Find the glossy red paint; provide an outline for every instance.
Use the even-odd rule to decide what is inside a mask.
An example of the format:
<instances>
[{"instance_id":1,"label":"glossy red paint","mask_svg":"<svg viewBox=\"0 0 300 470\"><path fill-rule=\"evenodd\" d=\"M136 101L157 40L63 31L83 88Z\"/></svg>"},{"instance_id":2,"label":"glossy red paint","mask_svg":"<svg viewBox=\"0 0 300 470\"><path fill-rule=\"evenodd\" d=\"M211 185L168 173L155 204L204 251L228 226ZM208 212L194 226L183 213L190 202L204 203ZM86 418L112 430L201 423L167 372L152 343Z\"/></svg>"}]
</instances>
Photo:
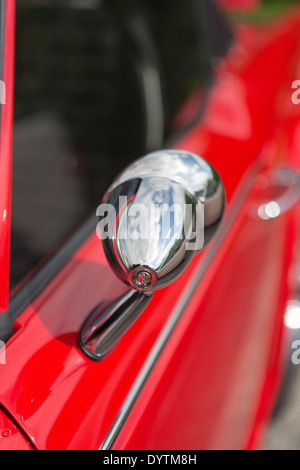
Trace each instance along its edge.
<instances>
[{"instance_id":1,"label":"glossy red paint","mask_svg":"<svg viewBox=\"0 0 300 470\"><path fill-rule=\"evenodd\" d=\"M283 227L281 221L266 227L263 222L249 219L248 210L253 201L251 196L236 220L231 242L226 242L219 253L218 260L210 265L206 278L192 298L183 317L159 359L151 376L139 397L115 444L114 449L193 449L197 448L208 449L241 449L247 447L249 438L248 433L253 427L253 411L257 409L261 396L261 390L269 365L269 355L274 345L274 311L281 317L286 304L287 294L286 278L289 271L282 266L283 257L274 257L274 252L284 253L289 263L291 255L287 245L286 222Z\"/></svg>"},{"instance_id":2,"label":"glossy red paint","mask_svg":"<svg viewBox=\"0 0 300 470\"><path fill-rule=\"evenodd\" d=\"M8 310L9 286L9 267L10 245L10 230L11 208L11 164L13 108L13 84L14 62L14 26L15 4L14 0L5 0L5 20L4 43L3 79L5 86L5 103L2 104L1 109L0 151L0 238L1 242L0 247L0 268L1 272L0 281L0 314Z\"/></svg>"},{"instance_id":3,"label":"glossy red paint","mask_svg":"<svg viewBox=\"0 0 300 470\"><path fill-rule=\"evenodd\" d=\"M0 450L12 450L10 449L19 450L33 450L33 449L29 441L20 431L17 427L6 415L4 411L0 409Z\"/></svg>"},{"instance_id":4,"label":"glossy red paint","mask_svg":"<svg viewBox=\"0 0 300 470\"><path fill-rule=\"evenodd\" d=\"M282 372L283 318L286 304L292 294L287 280L298 230L294 209L274 221L263 221L248 215L257 209L261 197L268 199L268 192L259 194L257 176L278 165L300 167L297 132L300 124L299 113L291 103L291 77L295 75L299 58L299 38L300 13L260 31L248 26L237 28L235 44L218 68L204 117L175 146L199 153L213 164L224 181L228 201L227 228L216 252L204 272L180 319L131 411L114 445L116 449L254 448L258 445L276 393ZM156 293L148 307L125 335L112 353L100 363L93 363L80 352L77 346L78 331L85 318L100 301L116 297L126 289L109 269L99 240L94 233L19 318L15 324L16 332L7 344L6 365L0 366L0 402L38 449L94 449L100 445L115 419L150 352L185 288L203 265L214 243L193 260L182 276L170 286ZM228 218L237 205L238 209L232 221Z\"/></svg>"}]
</instances>

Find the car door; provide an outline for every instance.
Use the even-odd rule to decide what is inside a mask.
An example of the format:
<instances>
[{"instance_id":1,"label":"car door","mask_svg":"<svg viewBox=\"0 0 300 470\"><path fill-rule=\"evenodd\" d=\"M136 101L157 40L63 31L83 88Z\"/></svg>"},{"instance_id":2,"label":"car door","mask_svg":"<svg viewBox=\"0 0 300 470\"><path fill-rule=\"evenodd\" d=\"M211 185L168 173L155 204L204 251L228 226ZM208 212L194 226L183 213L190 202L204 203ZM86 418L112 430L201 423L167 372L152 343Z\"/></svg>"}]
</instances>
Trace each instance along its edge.
<instances>
[{"instance_id":1,"label":"car door","mask_svg":"<svg viewBox=\"0 0 300 470\"><path fill-rule=\"evenodd\" d=\"M11 294L8 313L14 331L6 343L6 363L0 370L0 404L35 449L150 449L243 448L255 446L272 405L282 370L283 316L292 292L288 282L297 238L297 182L293 175L299 168L296 133L298 120L290 99L289 79L297 68L298 21L282 20L281 27L259 31L244 27L237 29L232 47L209 75L214 81L206 88L202 83L210 69L211 55L226 54L222 46L231 36L211 2L190 2L195 10L182 10L179 2L132 2L124 9L121 2L88 2L89 6L54 4L46 7L31 1L17 3L13 200L11 272ZM100 302L111 303L127 289L111 271L96 232L97 217L85 217L93 210L115 175L140 154L164 146L195 152L211 163L221 176L227 194L227 213L218 237L192 261L179 279L155 294L149 304L107 357L96 363L77 346L81 325ZM205 37L199 43L192 27L196 11L204 24L221 25L209 52ZM7 30L12 34L13 4L5 1ZM7 260L2 267L7 286ZM12 87L11 67L6 86ZM278 65L275 74L271 66L275 60ZM196 9L205 3L208 10ZM4 178L9 187L9 171ZM187 74L189 87L182 80ZM4 159L9 165L10 151ZM203 48L199 63L199 46Z\"/></svg>"}]
</instances>

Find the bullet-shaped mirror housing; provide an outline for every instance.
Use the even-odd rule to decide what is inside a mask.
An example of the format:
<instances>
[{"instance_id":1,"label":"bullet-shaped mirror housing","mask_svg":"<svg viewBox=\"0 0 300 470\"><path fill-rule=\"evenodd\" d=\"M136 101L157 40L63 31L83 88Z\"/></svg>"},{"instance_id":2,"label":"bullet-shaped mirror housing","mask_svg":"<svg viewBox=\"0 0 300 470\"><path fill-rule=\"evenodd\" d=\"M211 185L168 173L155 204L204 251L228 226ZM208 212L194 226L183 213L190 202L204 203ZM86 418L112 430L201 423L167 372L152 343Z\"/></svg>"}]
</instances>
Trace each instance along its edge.
<instances>
[{"instance_id":1,"label":"bullet-shaped mirror housing","mask_svg":"<svg viewBox=\"0 0 300 470\"><path fill-rule=\"evenodd\" d=\"M181 150L162 150L148 155L134 162L117 177L104 196L103 205L99 207L100 220L98 229L102 239L105 253L110 265L116 274L124 282L135 289L144 292L156 290L169 284L181 274L195 253L197 253L212 240L219 227L224 215L225 197L223 185L216 171L204 159L193 153Z\"/></svg>"}]
</instances>

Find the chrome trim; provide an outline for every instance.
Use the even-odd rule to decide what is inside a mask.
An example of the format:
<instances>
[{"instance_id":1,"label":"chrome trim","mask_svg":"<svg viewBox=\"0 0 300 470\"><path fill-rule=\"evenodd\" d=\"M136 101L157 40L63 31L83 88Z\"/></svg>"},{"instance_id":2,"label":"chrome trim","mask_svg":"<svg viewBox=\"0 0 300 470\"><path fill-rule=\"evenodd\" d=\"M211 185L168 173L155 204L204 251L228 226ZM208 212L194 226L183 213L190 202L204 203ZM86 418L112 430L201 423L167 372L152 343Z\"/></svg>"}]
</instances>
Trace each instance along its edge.
<instances>
[{"instance_id":1,"label":"chrome trim","mask_svg":"<svg viewBox=\"0 0 300 470\"><path fill-rule=\"evenodd\" d=\"M288 303L284 318L284 322L286 327L292 330L296 330L299 336L300 324L300 242L299 240L296 252L295 270L291 279L290 286L293 293L292 297Z\"/></svg>"},{"instance_id":2,"label":"chrome trim","mask_svg":"<svg viewBox=\"0 0 300 470\"><path fill-rule=\"evenodd\" d=\"M255 177L261 169L261 163L255 163L247 172L240 182L224 223L213 244L204 259L199 260L198 264L195 269L195 274L191 276L192 278L185 288L170 316L170 317L151 350L142 368L132 386L120 410L107 434L103 440L98 450L110 450L115 442L121 430L141 391L152 371L164 347L171 335L183 313L185 308L194 292L197 286L230 229L250 192L251 186L254 181Z\"/></svg>"},{"instance_id":3,"label":"chrome trim","mask_svg":"<svg viewBox=\"0 0 300 470\"><path fill-rule=\"evenodd\" d=\"M82 351L91 359L95 361L99 361L108 355L115 346L120 338L135 321L146 307L151 299L153 294L147 294L130 289L108 305L102 303L95 308L82 327L78 337L78 343Z\"/></svg>"},{"instance_id":4,"label":"chrome trim","mask_svg":"<svg viewBox=\"0 0 300 470\"><path fill-rule=\"evenodd\" d=\"M288 169L281 169L283 168L274 170L268 172L265 176L267 179L268 189L285 189L285 191L278 197L268 201L260 205L255 215L264 220L268 220L277 218L287 212L299 202L300 198L300 175L295 171Z\"/></svg>"}]
</instances>

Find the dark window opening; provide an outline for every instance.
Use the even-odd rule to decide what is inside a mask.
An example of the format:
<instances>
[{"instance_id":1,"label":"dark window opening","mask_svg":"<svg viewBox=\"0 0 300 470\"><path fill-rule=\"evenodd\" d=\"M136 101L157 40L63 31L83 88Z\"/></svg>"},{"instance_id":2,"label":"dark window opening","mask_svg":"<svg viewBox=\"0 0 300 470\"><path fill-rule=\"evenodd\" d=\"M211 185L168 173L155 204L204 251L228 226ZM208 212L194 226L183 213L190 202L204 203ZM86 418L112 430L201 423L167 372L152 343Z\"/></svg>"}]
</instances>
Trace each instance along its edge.
<instances>
[{"instance_id":1,"label":"dark window opening","mask_svg":"<svg viewBox=\"0 0 300 470\"><path fill-rule=\"evenodd\" d=\"M210 54L201 11L195 15L196 0L52 0L17 0L16 37L15 102L12 210L11 290L35 268L71 233L95 210L111 181L130 161L161 146L169 134L172 120L190 93L206 79L210 70Z\"/></svg>"}]
</instances>

